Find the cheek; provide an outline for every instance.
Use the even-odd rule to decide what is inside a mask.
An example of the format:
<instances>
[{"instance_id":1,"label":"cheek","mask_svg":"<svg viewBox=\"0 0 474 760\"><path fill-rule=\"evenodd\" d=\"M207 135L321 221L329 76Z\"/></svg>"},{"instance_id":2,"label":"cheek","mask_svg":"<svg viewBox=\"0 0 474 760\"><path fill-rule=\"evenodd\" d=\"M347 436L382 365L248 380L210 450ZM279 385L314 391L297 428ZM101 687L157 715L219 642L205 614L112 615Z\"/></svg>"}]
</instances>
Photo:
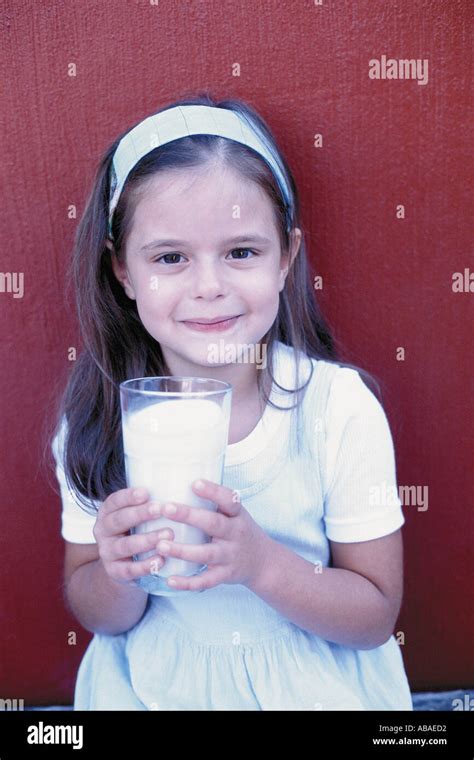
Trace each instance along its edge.
<instances>
[{"instance_id":1,"label":"cheek","mask_svg":"<svg viewBox=\"0 0 474 760\"><path fill-rule=\"evenodd\" d=\"M155 273L151 270L150 272L142 273L138 280L136 288L136 294L137 306L139 313L165 313L173 304L173 292L165 278Z\"/></svg>"},{"instance_id":2,"label":"cheek","mask_svg":"<svg viewBox=\"0 0 474 760\"><path fill-rule=\"evenodd\" d=\"M176 306L172 295L159 276L151 274L141 277L136 289L136 305L139 316L146 330L154 337L158 339L158 333L165 323L166 319Z\"/></svg>"},{"instance_id":3,"label":"cheek","mask_svg":"<svg viewBox=\"0 0 474 760\"><path fill-rule=\"evenodd\" d=\"M279 285L278 274L273 271L258 276L252 284L251 293L249 299L256 307L263 310L278 308L279 300Z\"/></svg>"}]
</instances>

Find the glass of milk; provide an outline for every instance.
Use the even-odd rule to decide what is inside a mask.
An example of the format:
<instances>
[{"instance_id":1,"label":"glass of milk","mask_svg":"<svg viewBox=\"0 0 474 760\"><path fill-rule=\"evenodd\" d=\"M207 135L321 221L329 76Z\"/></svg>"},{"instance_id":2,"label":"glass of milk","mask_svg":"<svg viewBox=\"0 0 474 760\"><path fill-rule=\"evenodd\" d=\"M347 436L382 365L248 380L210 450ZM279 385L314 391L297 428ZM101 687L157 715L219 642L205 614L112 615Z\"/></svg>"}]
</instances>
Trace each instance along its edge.
<instances>
[{"instance_id":1,"label":"glass of milk","mask_svg":"<svg viewBox=\"0 0 474 760\"><path fill-rule=\"evenodd\" d=\"M216 512L216 504L195 494L191 487L192 481L201 478L222 484L225 455L229 431L232 389L230 383L208 378L177 376L164 376L130 379L120 384L123 444L127 486L147 488L151 501L162 503L173 501ZM150 574L137 579L138 585L151 594L173 596L197 592L172 589L165 580L172 575L191 576L203 571L208 566L167 556L161 569L150 567ZM139 524L130 532L139 533L170 527L174 533L174 540L180 543L203 544L211 540L201 529L161 516ZM136 561L157 555L157 549L134 556Z\"/></svg>"}]
</instances>

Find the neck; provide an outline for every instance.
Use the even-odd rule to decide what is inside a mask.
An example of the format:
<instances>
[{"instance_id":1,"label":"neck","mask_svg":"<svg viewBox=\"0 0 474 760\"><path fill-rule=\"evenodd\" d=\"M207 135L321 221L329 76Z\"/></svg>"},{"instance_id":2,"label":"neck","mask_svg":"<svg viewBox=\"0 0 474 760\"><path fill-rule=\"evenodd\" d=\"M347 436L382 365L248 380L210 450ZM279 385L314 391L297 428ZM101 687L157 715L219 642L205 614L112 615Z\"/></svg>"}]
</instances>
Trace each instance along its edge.
<instances>
[{"instance_id":1,"label":"neck","mask_svg":"<svg viewBox=\"0 0 474 760\"><path fill-rule=\"evenodd\" d=\"M267 376L267 369L258 369L255 363L238 362L221 365L196 365L183 361L174 355L170 355L164 348L163 354L170 374L177 375L186 375L209 378L226 382L232 385L232 408L242 407L258 398L257 372L263 373L264 381L263 385L268 396L271 388L271 378Z\"/></svg>"}]
</instances>

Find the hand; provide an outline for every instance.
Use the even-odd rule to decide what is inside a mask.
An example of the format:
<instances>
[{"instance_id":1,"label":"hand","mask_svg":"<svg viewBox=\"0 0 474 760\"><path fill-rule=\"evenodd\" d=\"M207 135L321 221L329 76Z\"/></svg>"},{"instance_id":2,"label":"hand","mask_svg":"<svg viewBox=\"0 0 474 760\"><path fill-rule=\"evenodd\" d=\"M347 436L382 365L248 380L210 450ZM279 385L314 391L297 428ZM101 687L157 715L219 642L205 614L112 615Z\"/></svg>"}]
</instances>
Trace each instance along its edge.
<instances>
[{"instance_id":1,"label":"hand","mask_svg":"<svg viewBox=\"0 0 474 760\"><path fill-rule=\"evenodd\" d=\"M201 491L193 484L193 491L200 496L217 504L217 512L172 502L176 509L174 514L167 511L168 502L162 507L161 514L170 519L200 528L212 538L210 543L195 545L173 542L158 543L157 548L161 555L182 559L207 565L208 569L195 576L188 577L175 575L168 578L168 584L173 588L183 590L200 590L212 588L220 583L233 584L253 585L261 572L267 556L267 549L272 539L265 532L253 519L240 502L237 492L210 481L203 481L204 487Z\"/></svg>"},{"instance_id":2,"label":"hand","mask_svg":"<svg viewBox=\"0 0 474 760\"><path fill-rule=\"evenodd\" d=\"M156 505L148 501L148 494L145 489L138 489L143 493L138 499L134 495L134 488L120 489L108 496L100 507L93 531L98 547L100 558L107 573L113 581L123 584L135 584L138 577L155 573L164 563L164 558L156 554L140 561L131 559L133 555L144 553L155 549L158 538L174 538L174 532L169 528L145 533L128 535L130 529L145 521L156 518Z\"/></svg>"}]
</instances>

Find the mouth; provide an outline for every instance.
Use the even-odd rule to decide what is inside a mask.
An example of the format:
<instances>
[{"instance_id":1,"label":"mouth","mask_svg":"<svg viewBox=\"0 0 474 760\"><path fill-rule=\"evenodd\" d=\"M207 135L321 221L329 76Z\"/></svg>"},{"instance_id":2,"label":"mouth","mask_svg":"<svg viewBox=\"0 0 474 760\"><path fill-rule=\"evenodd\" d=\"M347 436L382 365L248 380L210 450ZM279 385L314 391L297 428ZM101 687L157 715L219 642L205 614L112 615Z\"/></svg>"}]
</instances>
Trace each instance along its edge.
<instances>
[{"instance_id":1,"label":"mouth","mask_svg":"<svg viewBox=\"0 0 474 760\"><path fill-rule=\"evenodd\" d=\"M194 321L186 320L181 323L190 329L202 332L216 331L220 332L229 329L235 325L242 315L235 316L216 321L209 322L199 321Z\"/></svg>"}]
</instances>

